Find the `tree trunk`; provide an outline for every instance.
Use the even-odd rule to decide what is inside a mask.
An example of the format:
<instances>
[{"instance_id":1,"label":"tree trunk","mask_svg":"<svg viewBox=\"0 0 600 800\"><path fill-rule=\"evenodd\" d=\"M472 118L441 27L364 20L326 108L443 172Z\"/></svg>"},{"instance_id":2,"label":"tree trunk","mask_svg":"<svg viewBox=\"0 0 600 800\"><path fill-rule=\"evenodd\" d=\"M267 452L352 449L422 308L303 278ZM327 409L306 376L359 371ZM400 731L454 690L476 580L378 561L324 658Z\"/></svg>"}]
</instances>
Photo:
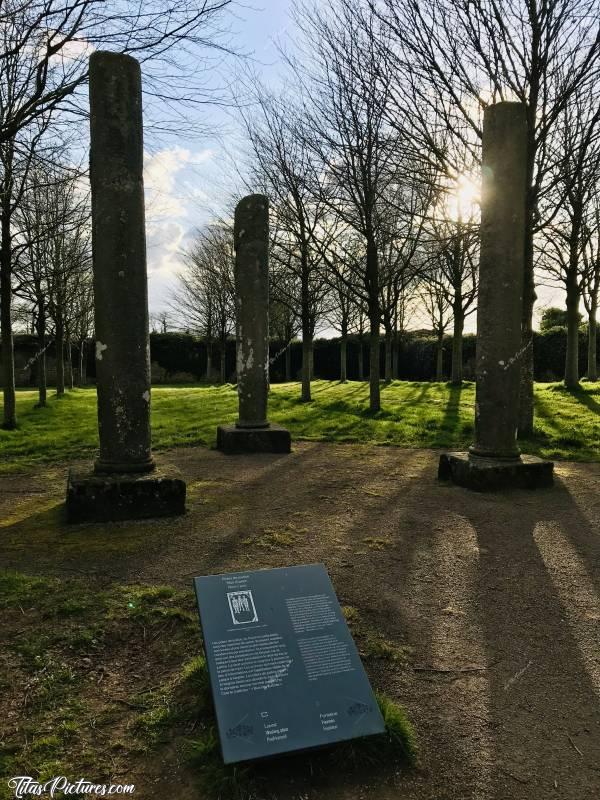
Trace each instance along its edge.
<instances>
[{"instance_id":1,"label":"tree trunk","mask_svg":"<svg viewBox=\"0 0 600 800\"><path fill-rule=\"evenodd\" d=\"M301 384L301 402L311 402L311 359L312 343L309 331L303 331L302 346L302 361Z\"/></svg>"},{"instance_id":2,"label":"tree trunk","mask_svg":"<svg viewBox=\"0 0 600 800\"><path fill-rule=\"evenodd\" d=\"M392 380L399 380L399 366L400 344L399 337L396 331L393 336L392 343Z\"/></svg>"},{"instance_id":3,"label":"tree trunk","mask_svg":"<svg viewBox=\"0 0 600 800\"><path fill-rule=\"evenodd\" d=\"M43 306L40 302L39 307L39 311L36 323L38 355L37 362L38 402L35 407L42 408L47 406L47 385L46 362L46 329L45 311Z\"/></svg>"},{"instance_id":4,"label":"tree trunk","mask_svg":"<svg viewBox=\"0 0 600 800\"><path fill-rule=\"evenodd\" d=\"M567 277L567 331L566 352L564 382L566 387L570 389L575 389L579 387L579 317L578 313L579 303L579 291L577 285L576 277L570 273Z\"/></svg>"},{"instance_id":5,"label":"tree trunk","mask_svg":"<svg viewBox=\"0 0 600 800\"><path fill-rule=\"evenodd\" d=\"M65 392L64 335L64 329L62 321L59 316L56 321L55 352L56 350L56 393L57 397L63 397Z\"/></svg>"},{"instance_id":6,"label":"tree trunk","mask_svg":"<svg viewBox=\"0 0 600 800\"><path fill-rule=\"evenodd\" d=\"M464 318L461 308L456 307L454 311L453 339L452 348L451 381L453 385L458 385L462 384L463 376L463 340Z\"/></svg>"},{"instance_id":7,"label":"tree trunk","mask_svg":"<svg viewBox=\"0 0 600 800\"><path fill-rule=\"evenodd\" d=\"M80 385L84 387L87 383L87 370L86 347L86 341L84 337L80 341L80 368L79 372L80 378Z\"/></svg>"},{"instance_id":8,"label":"tree trunk","mask_svg":"<svg viewBox=\"0 0 600 800\"><path fill-rule=\"evenodd\" d=\"M212 349L210 343L207 342L206 346L207 350L207 357L206 378L206 382L210 382L212 378Z\"/></svg>"},{"instance_id":9,"label":"tree trunk","mask_svg":"<svg viewBox=\"0 0 600 800\"><path fill-rule=\"evenodd\" d=\"M362 382L364 381L364 351L363 347L362 334L358 339L358 380Z\"/></svg>"},{"instance_id":10,"label":"tree trunk","mask_svg":"<svg viewBox=\"0 0 600 800\"><path fill-rule=\"evenodd\" d=\"M347 382L347 332L342 332L340 344L340 380L343 384Z\"/></svg>"},{"instance_id":11,"label":"tree trunk","mask_svg":"<svg viewBox=\"0 0 600 800\"><path fill-rule=\"evenodd\" d=\"M303 236L303 242L300 255L301 261L301 308L302 352L301 393L301 402L311 402L312 356L312 331L310 315L310 296L308 250L308 246Z\"/></svg>"},{"instance_id":12,"label":"tree trunk","mask_svg":"<svg viewBox=\"0 0 600 800\"><path fill-rule=\"evenodd\" d=\"M594 297L588 318L588 363L587 374L588 380L594 382L598 380L597 347L597 299Z\"/></svg>"},{"instance_id":13,"label":"tree trunk","mask_svg":"<svg viewBox=\"0 0 600 800\"><path fill-rule=\"evenodd\" d=\"M0 256L0 321L2 341L2 363L4 396L3 429L16 429L16 402L14 352L11 311L12 307L12 277L10 215L10 192L5 192L2 197L2 210Z\"/></svg>"},{"instance_id":14,"label":"tree trunk","mask_svg":"<svg viewBox=\"0 0 600 800\"><path fill-rule=\"evenodd\" d=\"M223 384L226 382L226 341L222 339L220 350L220 383Z\"/></svg>"},{"instance_id":15,"label":"tree trunk","mask_svg":"<svg viewBox=\"0 0 600 800\"><path fill-rule=\"evenodd\" d=\"M369 407L371 412L377 412L381 409L380 396L380 343L379 320L379 309L376 314L370 315L369 359Z\"/></svg>"},{"instance_id":16,"label":"tree trunk","mask_svg":"<svg viewBox=\"0 0 600 800\"><path fill-rule=\"evenodd\" d=\"M291 377L291 341L287 347L285 351L285 378L286 382L290 382L292 378Z\"/></svg>"},{"instance_id":17,"label":"tree trunk","mask_svg":"<svg viewBox=\"0 0 600 800\"><path fill-rule=\"evenodd\" d=\"M72 362L72 345L71 340L69 335L66 341L66 372L67 386L71 391L74 387L73 369Z\"/></svg>"},{"instance_id":18,"label":"tree trunk","mask_svg":"<svg viewBox=\"0 0 600 800\"><path fill-rule=\"evenodd\" d=\"M391 330L386 330L384 343L385 355L384 379L386 384L390 383L392 379L392 334Z\"/></svg>"},{"instance_id":19,"label":"tree trunk","mask_svg":"<svg viewBox=\"0 0 600 800\"><path fill-rule=\"evenodd\" d=\"M443 332L439 332L437 339L436 362L436 381L441 382L443 379Z\"/></svg>"},{"instance_id":20,"label":"tree trunk","mask_svg":"<svg viewBox=\"0 0 600 800\"><path fill-rule=\"evenodd\" d=\"M578 283L578 266L579 248L583 210L583 206L578 201L573 204L573 210L569 243L569 261L566 276L567 337L564 380L566 388L575 389L579 387L579 315L580 289Z\"/></svg>"},{"instance_id":21,"label":"tree trunk","mask_svg":"<svg viewBox=\"0 0 600 800\"><path fill-rule=\"evenodd\" d=\"M372 239L368 239L366 251L366 268L369 291L369 351L369 407L371 412L377 412L381 409L380 394L380 318L378 257L376 242Z\"/></svg>"}]
</instances>

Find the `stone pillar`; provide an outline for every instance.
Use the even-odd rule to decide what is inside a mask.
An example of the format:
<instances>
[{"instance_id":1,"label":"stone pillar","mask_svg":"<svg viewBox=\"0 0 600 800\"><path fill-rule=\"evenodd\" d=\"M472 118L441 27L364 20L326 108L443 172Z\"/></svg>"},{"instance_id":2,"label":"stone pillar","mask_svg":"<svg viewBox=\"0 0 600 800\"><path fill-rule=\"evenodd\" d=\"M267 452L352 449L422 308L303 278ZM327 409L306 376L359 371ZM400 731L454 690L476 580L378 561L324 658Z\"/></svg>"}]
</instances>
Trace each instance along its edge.
<instances>
[{"instance_id":1,"label":"stone pillar","mask_svg":"<svg viewBox=\"0 0 600 800\"><path fill-rule=\"evenodd\" d=\"M517 486L529 488L552 485L552 464L528 457L522 458L517 443L521 347L521 324L523 296L527 177L527 127L525 106L520 103L502 102L485 108L482 149L482 180L479 281L477 320L475 441L468 454L452 453L441 457L439 475L471 488L490 489Z\"/></svg>"},{"instance_id":2,"label":"stone pillar","mask_svg":"<svg viewBox=\"0 0 600 800\"><path fill-rule=\"evenodd\" d=\"M260 452L289 453L291 444L289 431L268 421L267 408L269 385L269 333L268 310L269 278L268 266L269 246L269 205L267 196L256 194L243 198L236 207L234 221L236 329L237 335L237 378L239 417L235 425L220 425L217 430L217 447L227 453Z\"/></svg>"},{"instance_id":3,"label":"stone pillar","mask_svg":"<svg viewBox=\"0 0 600 800\"><path fill-rule=\"evenodd\" d=\"M269 364L268 284L269 208L267 197L258 194L245 197L238 204L235 211L234 225L236 314L238 343L237 352L237 387L239 403L239 418L235 425L239 428L265 428L269 426L267 419L267 407Z\"/></svg>"},{"instance_id":4,"label":"stone pillar","mask_svg":"<svg viewBox=\"0 0 600 800\"><path fill-rule=\"evenodd\" d=\"M94 469L99 473L151 471L154 467L151 450L150 409L150 366L144 207L142 103L140 66L134 58L110 52L95 52L90 59L90 101L91 123L90 174L92 201L92 231L95 315L96 359L100 453Z\"/></svg>"},{"instance_id":5,"label":"stone pillar","mask_svg":"<svg viewBox=\"0 0 600 800\"><path fill-rule=\"evenodd\" d=\"M477 322L475 443L470 450L472 455L512 460L518 459L520 452L517 444L522 306L523 296L526 185L527 175L527 128L524 104L504 102L487 108L484 115L482 171L480 258Z\"/></svg>"},{"instance_id":6,"label":"stone pillar","mask_svg":"<svg viewBox=\"0 0 600 800\"><path fill-rule=\"evenodd\" d=\"M92 474L70 472L67 493L67 508L69 521L90 521L158 516L184 512L185 482L160 471L156 472L151 450L150 405L150 364L143 177L143 139L141 73L139 63L130 56L97 50L90 58L89 83L91 119L90 142L90 177L92 201L92 235L98 417L100 451Z\"/></svg>"}]
</instances>

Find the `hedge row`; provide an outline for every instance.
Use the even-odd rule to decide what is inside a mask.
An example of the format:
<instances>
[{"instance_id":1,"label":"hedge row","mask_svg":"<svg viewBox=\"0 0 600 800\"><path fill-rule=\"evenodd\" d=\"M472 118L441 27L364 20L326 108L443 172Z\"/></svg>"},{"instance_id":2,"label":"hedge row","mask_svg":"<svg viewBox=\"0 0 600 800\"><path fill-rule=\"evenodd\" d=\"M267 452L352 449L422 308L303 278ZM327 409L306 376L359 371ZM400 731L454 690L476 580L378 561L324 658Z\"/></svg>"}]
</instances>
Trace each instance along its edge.
<instances>
[{"instance_id":1,"label":"hedge row","mask_svg":"<svg viewBox=\"0 0 600 800\"><path fill-rule=\"evenodd\" d=\"M206 378L207 348L202 340L189 334L177 333L153 333L150 338L153 367L153 381L157 383L199 381ZM410 333L401 338L399 356L399 378L406 380L431 380L435 378L436 342L434 338L422 333ZM564 371L566 335L564 330L556 328L543 333L536 332L534 338L535 377L537 381L552 381L561 379ZM336 380L340 375L340 342L338 338L314 340L314 375L318 378ZM16 363L22 365L23 376L17 383L35 384L35 354L38 346L34 336L20 335L15 338ZM365 375L368 374L368 343L366 339L361 343L353 335L348 342L348 378L353 381L359 378L359 350L362 345ZM285 380L285 364L284 343L271 342L271 380L276 383ZM476 335L469 334L464 336L463 357L465 379L474 379ZM292 380L297 379L300 374L302 355L301 341L294 341L290 346ZM235 380L235 340L229 340L226 349L226 375L228 380ZM580 335L580 374L585 376L587 365L587 336L583 331ZM94 348L93 342L88 342L86 348L88 378L95 378ZM452 337L445 337L444 342L444 375L450 374ZM219 375L220 357L218 348L213 346L212 366L214 379ZM46 351L50 375L55 357L54 348L51 344ZM73 363L76 370L79 363L79 348L73 344ZM382 341L381 354L381 368L383 376L384 362L384 350Z\"/></svg>"},{"instance_id":2,"label":"hedge row","mask_svg":"<svg viewBox=\"0 0 600 800\"><path fill-rule=\"evenodd\" d=\"M206 371L206 348L203 342L187 334L151 334L151 359L163 370L165 379L178 374L187 373L197 380L204 378ZM399 378L405 380L432 380L435 376L436 354L436 340L431 336L410 333L401 338L399 356ZM561 329L553 329L547 332L534 334L535 379L539 381L559 380L563 377L566 347L566 332ZM314 377L332 380L340 379L340 339L315 339L314 346ZM368 375L368 343L366 339L361 343L354 337L349 337L347 371L349 380L359 379L359 350L362 345L364 369ZM282 342L271 342L271 380L276 383L285 380L285 355L281 351L284 346ZM466 334L463 344L464 379L474 379L476 338L474 334ZM299 378L302 362L302 342L295 341L290 345L292 379ZM235 375L235 341L228 342L226 357L226 375L232 380ZM583 331L580 335L580 375L585 375L587 367L587 336ZM444 337L444 375L449 375L451 366L452 337ZM217 372L220 362L218 352L214 347L213 368ZM381 354L381 370L383 376L384 364L384 349L382 341Z\"/></svg>"}]
</instances>

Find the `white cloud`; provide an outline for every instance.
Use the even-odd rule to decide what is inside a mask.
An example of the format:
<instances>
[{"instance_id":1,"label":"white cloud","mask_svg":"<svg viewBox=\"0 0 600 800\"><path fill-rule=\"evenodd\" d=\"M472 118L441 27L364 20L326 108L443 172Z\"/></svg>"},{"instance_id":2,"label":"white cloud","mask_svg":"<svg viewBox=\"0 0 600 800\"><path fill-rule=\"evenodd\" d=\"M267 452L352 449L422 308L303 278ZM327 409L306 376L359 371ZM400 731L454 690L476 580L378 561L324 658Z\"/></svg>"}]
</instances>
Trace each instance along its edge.
<instances>
[{"instance_id":1,"label":"white cloud","mask_svg":"<svg viewBox=\"0 0 600 800\"><path fill-rule=\"evenodd\" d=\"M188 212L181 198L176 192L178 175L190 161L191 155L189 150L179 147L174 147L161 150L151 155L146 152L144 162L144 175L146 214L146 219L164 218L185 216Z\"/></svg>"},{"instance_id":2,"label":"white cloud","mask_svg":"<svg viewBox=\"0 0 600 800\"><path fill-rule=\"evenodd\" d=\"M160 310L166 305L174 283L174 277L181 267L181 250L185 247L186 239L197 225L195 206L204 193L195 183L197 177L192 173L195 165L209 163L214 153L208 149L195 153L178 145L152 153L145 153L144 174L146 213L146 230L150 310Z\"/></svg>"}]
</instances>

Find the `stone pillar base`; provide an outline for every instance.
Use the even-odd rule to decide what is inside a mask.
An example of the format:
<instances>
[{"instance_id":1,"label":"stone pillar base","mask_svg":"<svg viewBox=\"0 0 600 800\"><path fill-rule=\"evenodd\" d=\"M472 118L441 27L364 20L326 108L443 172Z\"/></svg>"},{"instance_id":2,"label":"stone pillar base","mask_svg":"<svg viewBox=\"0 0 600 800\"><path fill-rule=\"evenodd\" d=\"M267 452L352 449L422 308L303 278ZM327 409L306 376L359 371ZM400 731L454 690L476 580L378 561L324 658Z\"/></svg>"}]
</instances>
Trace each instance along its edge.
<instances>
[{"instance_id":1,"label":"stone pillar base","mask_svg":"<svg viewBox=\"0 0 600 800\"><path fill-rule=\"evenodd\" d=\"M279 453L286 454L291 452L291 438L288 430L278 425L271 423L269 427L259 428L239 428L234 425L220 425L217 429L217 448L227 454L260 453Z\"/></svg>"},{"instance_id":2,"label":"stone pillar base","mask_svg":"<svg viewBox=\"0 0 600 800\"><path fill-rule=\"evenodd\" d=\"M150 518L183 514L185 509L186 485L179 472L175 468L156 469L149 473L130 473L96 474L92 467L87 470L78 471L71 469L68 476L66 501L67 521L71 523L102 522Z\"/></svg>"},{"instance_id":3,"label":"stone pillar base","mask_svg":"<svg viewBox=\"0 0 600 800\"><path fill-rule=\"evenodd\" d=\"M543 460L537 457L524 455L519 461L506 461L488 458L470 458L467 452L451 452L441 455L438 470L438 479L450 481L458 485L478 491L491 491L516 488L523 489L534 489L551 487L553 483L553 462Z\"/></svg>"}]
</instances>

